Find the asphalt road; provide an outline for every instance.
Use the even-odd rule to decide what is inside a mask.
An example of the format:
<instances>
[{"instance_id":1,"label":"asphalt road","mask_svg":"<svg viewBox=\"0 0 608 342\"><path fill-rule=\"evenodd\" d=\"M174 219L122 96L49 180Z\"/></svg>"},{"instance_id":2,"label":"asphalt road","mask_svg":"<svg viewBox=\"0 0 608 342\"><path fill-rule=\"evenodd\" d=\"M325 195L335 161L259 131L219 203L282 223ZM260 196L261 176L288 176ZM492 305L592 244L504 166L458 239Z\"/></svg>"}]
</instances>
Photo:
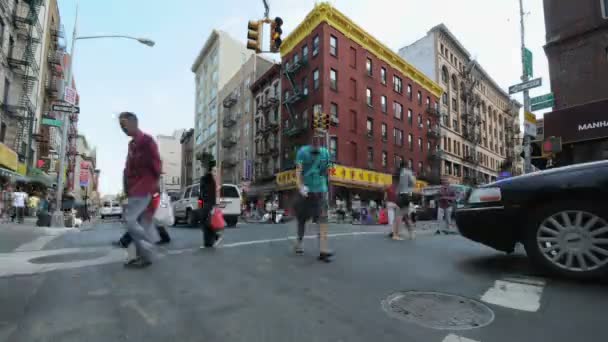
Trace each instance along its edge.
<instances>
[{"instance_id":1,"label":"asphalt road","mask_svg":"<svg viewBox=\"0 0 608 342\"><path fill-rule=\"evenodd\" d=\"M156 263L144 270L123 269L124 250L108 247L123 232L117 221L95 225L92 229L29 242L29 246L40 246L40 250L2 251L0 269L0 341L249 341L367 341L606 341L606 285L543 278L531 270L523 254L505 255L466 240L458 235L438 236L423 233L414 241L391 241L384 236L385 227L333 226L331 244L337 256L331 264L316 261L317 245L314 238L306 240L304 256L293 256L289 237L296 233L293 225L240 225L226 231L223 247L216 250L200 250L201 233L196 229L180 227L170 229L173 240ZM434 292L425 296L412 295L406 311L398 300L383 307L382 302L395 293L412 291ZM440 298L442 294L458 295L455 302ZM468 306L470 298L478 306L474 311ZM387 314L389 308L402 308L397 313Z\"/></svg>"}]
</instances>

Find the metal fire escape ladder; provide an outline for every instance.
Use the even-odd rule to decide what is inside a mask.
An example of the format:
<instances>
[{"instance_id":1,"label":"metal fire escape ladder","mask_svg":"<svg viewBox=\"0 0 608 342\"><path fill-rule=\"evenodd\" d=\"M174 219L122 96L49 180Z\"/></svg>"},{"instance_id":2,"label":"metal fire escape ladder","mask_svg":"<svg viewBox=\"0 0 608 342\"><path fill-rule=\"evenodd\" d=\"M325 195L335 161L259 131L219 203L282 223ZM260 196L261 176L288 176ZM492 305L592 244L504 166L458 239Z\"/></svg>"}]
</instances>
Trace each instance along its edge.
<instances>
[{"instance_id":1,"label":"metal fire escape ladder","mask_svg":"<svg viewBox=\"0 0 608 342\"><path fill-rule=\"evenodd\" d=\"M461 100L464 101L464 110L461 117L464 125L462 133L469 146L469 153L464 159L466 163L472 165L473 175L469 175L467 182L475 185L480 182L477 167L481 161L478 157L477 152L477 148L481 140L481 132L480 128L481 122L480 112L476 112L476 108L480 105L481 99L479 95L474 92L479 82L479 78L476 71L477 62L473 60L468 63L463 72L464 87L461 91Z\"/></svg>"},{"instance_id":2,"label":"metal fire escape ladder","mask_svg":"<svg viewBox=\"0 0 608 342\"><path fill-rule=\"evenodd\" d=\"M289 136L293 136L302 132L305 127L305 123L300 119L298 121L293 105L305 97L302 91L295 82L295 74L305 65L305 61L299 61L292 64L284 64L283 73L287 79L291 87L290 96L283 99L283 103L289 114L289 127L285 127L285 134Z\"/></svg>"},{"instance_id":3,"label":"metal fire escape ladder","mask_svg":"<svg viewBox=\"0 0 608 342\"><path fill-rule=\"evenodd\" d=\"M22 83L22 92L17 106L14 107L14 111L17 127L13 148L17 152L20 161L24 162L33 156L28 151L32 144L32 133L36 109L36 105L32 103L31 98L35 90L38 81L39 69L36 59L36 53L42 32L42 28L38 20L42 0L24 0L16 9L13 15L13 21L18 37L24 40L24 50L21 58L8 58L8 62L13 70L15 75L21 79ZM28 11L26 16L20 16L24 11Z\"/></svg>"}]
</instances>

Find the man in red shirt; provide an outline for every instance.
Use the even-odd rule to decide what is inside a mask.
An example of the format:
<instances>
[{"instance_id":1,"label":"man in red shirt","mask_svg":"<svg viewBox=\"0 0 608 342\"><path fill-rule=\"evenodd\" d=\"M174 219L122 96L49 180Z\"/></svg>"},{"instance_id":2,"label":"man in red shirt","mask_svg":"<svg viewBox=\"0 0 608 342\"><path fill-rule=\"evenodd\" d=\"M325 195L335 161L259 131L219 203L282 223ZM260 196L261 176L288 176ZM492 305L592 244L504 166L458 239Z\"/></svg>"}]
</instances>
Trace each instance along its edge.
<instances>
[{"instance_id":1,"label":"man in red shirt","mask_svg":"<svg viewBox=\"0 0 608 342\"><path fill-rule=\"evenodd\" d=\"M157 144L152 137L144 133L139 129L137 116L130 112L122 112L119 117L121 129L132 139L129 143L127 160L125 169L126 189L128 200L125 215L127 229L133 240L136 250L136 258L130 260L124 265L128 267L142 268L150 265L153 254L153 246L155 233L152 221L143 217L152 199L152 195L160 190L158 186L161 173L161 162Z\"/></svg>"}]
</instances>

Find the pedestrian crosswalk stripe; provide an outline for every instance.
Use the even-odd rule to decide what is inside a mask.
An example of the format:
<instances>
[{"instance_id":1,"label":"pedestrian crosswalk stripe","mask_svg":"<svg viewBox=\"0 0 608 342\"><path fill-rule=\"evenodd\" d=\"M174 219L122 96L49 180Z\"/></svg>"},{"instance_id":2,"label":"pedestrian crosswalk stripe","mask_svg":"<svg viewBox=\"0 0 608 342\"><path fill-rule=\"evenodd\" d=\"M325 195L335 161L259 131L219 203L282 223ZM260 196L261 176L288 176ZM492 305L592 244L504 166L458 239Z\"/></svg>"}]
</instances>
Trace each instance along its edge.
<instances>
[{"instance_id":1,"label":"pedestrian crosswalk stripe","mask_svg":"<svg viewBox=\"0 0 608 342\"><path fill-rule=\"evenodd\" d=\"M481 300L487 303L509 308L523 311L534 312L538 311L540 307L540 301L545 283L541 280L529 279L526 284L523 278L518 278L517 282L510 280L496 280L493 287L487 290L481 298Z\"/></svg>"},{"instance_id":2,"label":"pedestrian crosswalk stripe","mask_svg":"<svg viewBox=\"0 0 608 342\"><path fill-rule=\"evenodd\" d=\"M456 335L454 334L449 334L451 335L447 335L442 341L443 342L480 342L475 340L474 340Z\"/></svg>"}]
</instances>

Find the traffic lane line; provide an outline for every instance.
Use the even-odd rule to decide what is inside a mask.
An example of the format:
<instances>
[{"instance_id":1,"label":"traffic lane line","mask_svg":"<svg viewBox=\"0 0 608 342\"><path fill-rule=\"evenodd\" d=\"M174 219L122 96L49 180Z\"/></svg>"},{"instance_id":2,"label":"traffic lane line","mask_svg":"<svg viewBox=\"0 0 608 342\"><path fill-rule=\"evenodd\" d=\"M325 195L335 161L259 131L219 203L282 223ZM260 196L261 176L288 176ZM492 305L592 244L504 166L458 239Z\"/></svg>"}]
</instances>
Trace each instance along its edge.
<instances>
[{"instance_id":1,"label":"traffic lane line","mask_svg":"<svg viewBox=\"0 0 608 342\"><path fill-rule=\"evenodd\" d=\"M521 311L535 312L540 309L542 295L545 284L544 280L528 278L507 278L503 280L496 280L493 286L482 295L481 300L487 303Z\"/></svg>"},{"instance_id":2,"label":"traffic lane line","mask_svg":"<svg viewBox=\"0 0 608 342\"><path fill-rule=\"evenodd\" d=\"M25 243L21 245L17 248L16 247L15 252L38 251L42 250L46 245L56 238L60 236L61 235L49 235L45 236L41 236L27 243Z\"/></svg>"}]
</instances>

